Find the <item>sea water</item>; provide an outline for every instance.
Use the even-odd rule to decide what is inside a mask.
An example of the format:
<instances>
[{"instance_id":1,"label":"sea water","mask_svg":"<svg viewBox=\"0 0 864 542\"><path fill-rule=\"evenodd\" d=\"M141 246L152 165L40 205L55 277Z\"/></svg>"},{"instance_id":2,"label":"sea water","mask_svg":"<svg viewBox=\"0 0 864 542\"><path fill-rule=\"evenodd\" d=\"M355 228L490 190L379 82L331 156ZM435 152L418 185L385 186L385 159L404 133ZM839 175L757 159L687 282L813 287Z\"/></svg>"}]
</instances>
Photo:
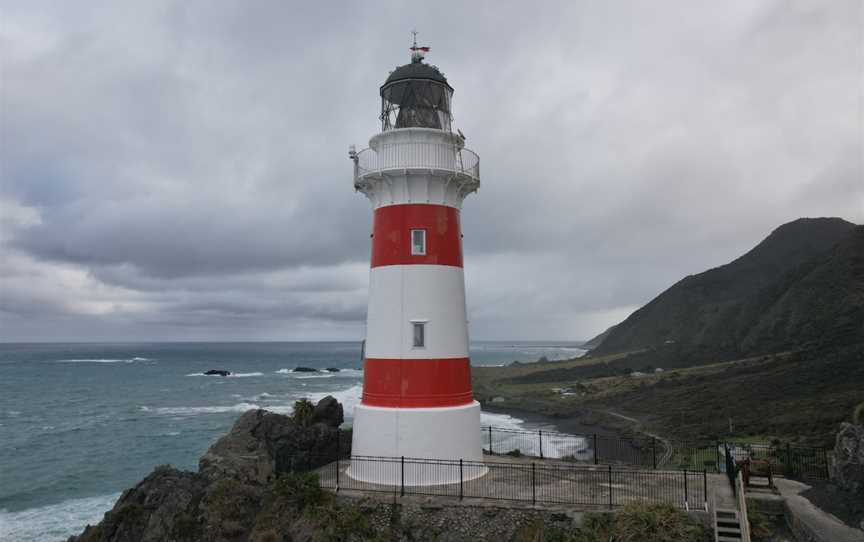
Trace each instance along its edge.
<instances>
[{"instance_id":1,"label":"sea water","mask_svg":"<svg viewBox=\"0 0 864 542\"><path fill-rule=\"evenodd\" d=\"M124 489L131 487L159 464L168 464L195 471L199 457L228 430L242 411L258 408L289 414L295 400L305 397L314 401L331 394L343 404L348 423L362 391L361 346L356 342L319 343L200 343L0 344L0 540L28 541L59 540L81 531L85 524L96 524ZM550 359L572 358L583 354L577 343L479 342L470 345L473 365L504 365L513 361L530 362L544 356ZM482 424L519 429L526 425L520 420L504 414L482 413ZM228 377L202 375L211 368L232 371ZM314 368L317 372L293 372L299 366Z\"/></svg>"}]
</instances>

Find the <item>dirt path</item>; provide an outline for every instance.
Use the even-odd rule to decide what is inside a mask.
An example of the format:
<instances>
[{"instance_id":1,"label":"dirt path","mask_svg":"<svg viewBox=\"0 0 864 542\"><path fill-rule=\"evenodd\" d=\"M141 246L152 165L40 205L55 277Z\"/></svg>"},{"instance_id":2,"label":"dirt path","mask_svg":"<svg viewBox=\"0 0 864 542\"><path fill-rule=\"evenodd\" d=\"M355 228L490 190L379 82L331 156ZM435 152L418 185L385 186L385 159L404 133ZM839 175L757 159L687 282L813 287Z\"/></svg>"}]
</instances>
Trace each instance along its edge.
<instances>
[{"instance_id":1,"label":"dirt path","mask_svg":"<svg viewBox=\"0 0 864 542\"><path fill-rule=\"evenodd\" d=\"M581 409L591 412L604 414L624 420L634 425L636 431L643 434L656 439L663 444L663 453L658 460L657 465L659 466L668 464L673 454L673 448L670 441L664 437L646 430L641 421L635 418L618 413L611 410L586 408L584 407Z\"/></svg>"}]
</instances>

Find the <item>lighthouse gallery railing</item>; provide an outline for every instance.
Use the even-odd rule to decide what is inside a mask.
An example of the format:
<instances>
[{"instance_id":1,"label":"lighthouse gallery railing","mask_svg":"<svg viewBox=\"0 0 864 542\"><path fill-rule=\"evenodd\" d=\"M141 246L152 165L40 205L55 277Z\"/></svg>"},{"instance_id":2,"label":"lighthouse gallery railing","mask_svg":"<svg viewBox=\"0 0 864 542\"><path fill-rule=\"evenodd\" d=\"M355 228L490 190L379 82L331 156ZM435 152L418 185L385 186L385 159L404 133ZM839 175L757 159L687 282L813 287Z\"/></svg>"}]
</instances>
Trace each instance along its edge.
<instances>
[{"instance_id":1,"label":"lighthouse gallery railing","mask_svg":"<svg viewBox=\"0 0 864 542\"><path fill-rule=\"evenodd\" d=\"M357 167L356 176L360 177L374 173L380 173L389 170L396 170L416 168L449 171L479 180L479 157L473 151L453 145L423 142L400 142L380 145L377 149L367 148L357 153Z\"/></svg>"}]
</instances>

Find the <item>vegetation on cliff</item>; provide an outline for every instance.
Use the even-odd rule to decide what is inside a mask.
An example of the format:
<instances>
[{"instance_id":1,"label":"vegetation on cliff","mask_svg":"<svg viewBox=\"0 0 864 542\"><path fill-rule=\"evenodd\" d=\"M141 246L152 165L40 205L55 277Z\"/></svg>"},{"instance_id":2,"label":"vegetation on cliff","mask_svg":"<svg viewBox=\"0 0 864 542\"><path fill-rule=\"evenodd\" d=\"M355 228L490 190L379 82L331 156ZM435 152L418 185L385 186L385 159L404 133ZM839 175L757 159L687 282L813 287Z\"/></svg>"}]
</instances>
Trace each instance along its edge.
<instances>
[{"instance_id":1,"label":"vegetation on cliff","mask_svg":"<svg viewBox=\"0 0 864 542\"><path fill-rule=\"evenodd\" d=\"M835 344L861 341L864 336L864 228L838 218L798 219L779 227L753 249L731 263L681 280L610 330L594 351L598 355L650 348L673 343L690 352L693 363L707 359L732 359L763 353L771 353L814 344Z\"/></svg>"},{"instance_id":2,"label":"vegetation on cliff","mask_svg":"<svg viewBox=\"0 0 864 542\"><path fill-rule=\"evenodd\" d=\"M831 445L837 427L864 399L864 253L864 227L835 219L801 219L780 227L754 249L727 265L685 278L619 324L592 340L597 346L587 357L559 362L474 369L475 396L485 404L495 399L495 407L520 409L633 431L632 417L640 421L640 428L687 440L709 440L723 436L777 438L802 444Z\"/></svg>"}]
</instances>

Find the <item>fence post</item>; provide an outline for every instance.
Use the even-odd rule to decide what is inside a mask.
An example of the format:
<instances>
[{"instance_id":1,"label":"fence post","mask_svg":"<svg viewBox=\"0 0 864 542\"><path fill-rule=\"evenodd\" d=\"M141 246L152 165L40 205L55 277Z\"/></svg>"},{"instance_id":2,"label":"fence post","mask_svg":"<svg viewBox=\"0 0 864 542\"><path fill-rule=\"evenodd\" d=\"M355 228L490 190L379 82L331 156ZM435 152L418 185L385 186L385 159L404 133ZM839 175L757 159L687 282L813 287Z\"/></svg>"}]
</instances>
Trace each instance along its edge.
<instances>
[{"instance_id":1,"label":"fence post","mask_svg":"<svg viewBox=\"0 0 864 542\"><path fill-rule=\"evenodd\" d=\"M716 466L716 472L719 473L721 472L720 465L720 463L719 440L715 440L715 444Z\"/></svg>"},{"instance_id":2,"label":"fence post","mask_svg":"<svg viewBox=\"0 0 864 542\"><path fill-rule=\"evenodd\" d=\"M463 459L461 458L460 457L459 464L460 483L459 488L459 496L460 500L462 500L464 495L463 484Z\"/></svg>"},{"instance_id":3,"label":"fence post","mask_svg":"<svg viewBox=\"0 0 864 542\"><path fill-rule=\"evenodd\" d=\"M531 465L532 481L532 505L536 505L536 473L535 464L533 461Z\"/></svg>"},{"instance_id":4,"label":"fence post","mask_svg":"<svg viewBox=\"0 0 864 542\"><path fill-rule=\"evenodd\" d=\"M684 501L686 510L689 510L689 502L688 481L687 470L686 467L683 471L684 477L684 493L685 499Z\"/></svg>"},{"instance_id":5,"label":"fence post","mask_svg":"<svg viewBox=\"0 0 864 542\"><path fill-rule=\"evenodd\" d=\"M613 465L609 464L608 469L608 477L609 499L609 505L610 511L613 507L613 496L612 489L613 491L612 482L612 466Z\"/></svg>"},{"instance_id":6,"label":"fence post","mask_svg":"<svg viewBox=\"0 0 864 542\"><path fill-rule=\"evenodd\" d=\"M705 511L708 511L708 506L707 483L707 469L703 468L703 495Z\"/></svg>"},{"instance_id":7,"label":"fence post","mask_svg":"<svg viewBox=\"0 0 864 542\"><path fill-rule=\"evenodd\" d=\"M599 461L599 451L597 445L597 435L595 432L593 435L593 440L594 464L597 465Z\"/></svg>"},{"instance_id":8,"label":"fence post","mask_svg":"<svg viewBox=\"0 0 864 542\"><path fill-rule=\"evenodd\" d=\"M652 437L652 455L653 469L656 470L657 468L656 444L656 437Z\"/></svg>"},{"instance_id":9,"label":"fence post","mask_svg":"<svg viewBox=\"0 0 864 542\"><path fill-rule=\"evenodd\" d=\"M825 467L825 480L827 481L831 479L829 462L828 457L828 451L825 447L821 448L823 457L823 463Z\"/></svg>"},{"instance_id":10,"label":"fence post","mask_svg":"<svg viewBox=\"0 0 864 542\"><path fill-rule=\"evenodd\" d=\"M540 458L542 459L544 458L543 451L542 434L542 430L538 430L539 438L539 446Z\"/></svg>"},{"instance_id":11,"label":"fence post","mask_svg":"<svg viewBox=\"0 0 864 542\"><path fill-rule=\"evenodd\" d=\"M492 438L492 427L491 424L488 428L489 438L489 451L490 455L494 455L493 449L492 446L493 439Z\"/></svg>"},{"instance_id":12,"label":"fence post","mask_svg":"<svg viewBox=\"0 0 864 542\"><path fill-rule=\"evenodd\" d=\"M790 443L788 441L786 444L786 468L783 474L788 477L793 472L792 465L792 459Z\"/></svg>"},{"instance_id":13,"label":"fence post","mask_svg":"<svg viewBox=\"0 0 864 542\"><path fill-rule=\"evenodd\" d=\"M404 472L405 474L404 467L405 460L404 456L401 456L401 479L400 492L400 496L404 496L405 492L404 479Z\"/></svg>"},{"instance_id":14,"label":"fence post","mask_svg":"<svg viewBox=\"0 0 864 542\"><path fill-rule=\"evenodd\" d=\"M337 493L339 491L340 481L340 468L339 457L337 453L336 464L336 489Z\"/></svg>"}]
</instances>

